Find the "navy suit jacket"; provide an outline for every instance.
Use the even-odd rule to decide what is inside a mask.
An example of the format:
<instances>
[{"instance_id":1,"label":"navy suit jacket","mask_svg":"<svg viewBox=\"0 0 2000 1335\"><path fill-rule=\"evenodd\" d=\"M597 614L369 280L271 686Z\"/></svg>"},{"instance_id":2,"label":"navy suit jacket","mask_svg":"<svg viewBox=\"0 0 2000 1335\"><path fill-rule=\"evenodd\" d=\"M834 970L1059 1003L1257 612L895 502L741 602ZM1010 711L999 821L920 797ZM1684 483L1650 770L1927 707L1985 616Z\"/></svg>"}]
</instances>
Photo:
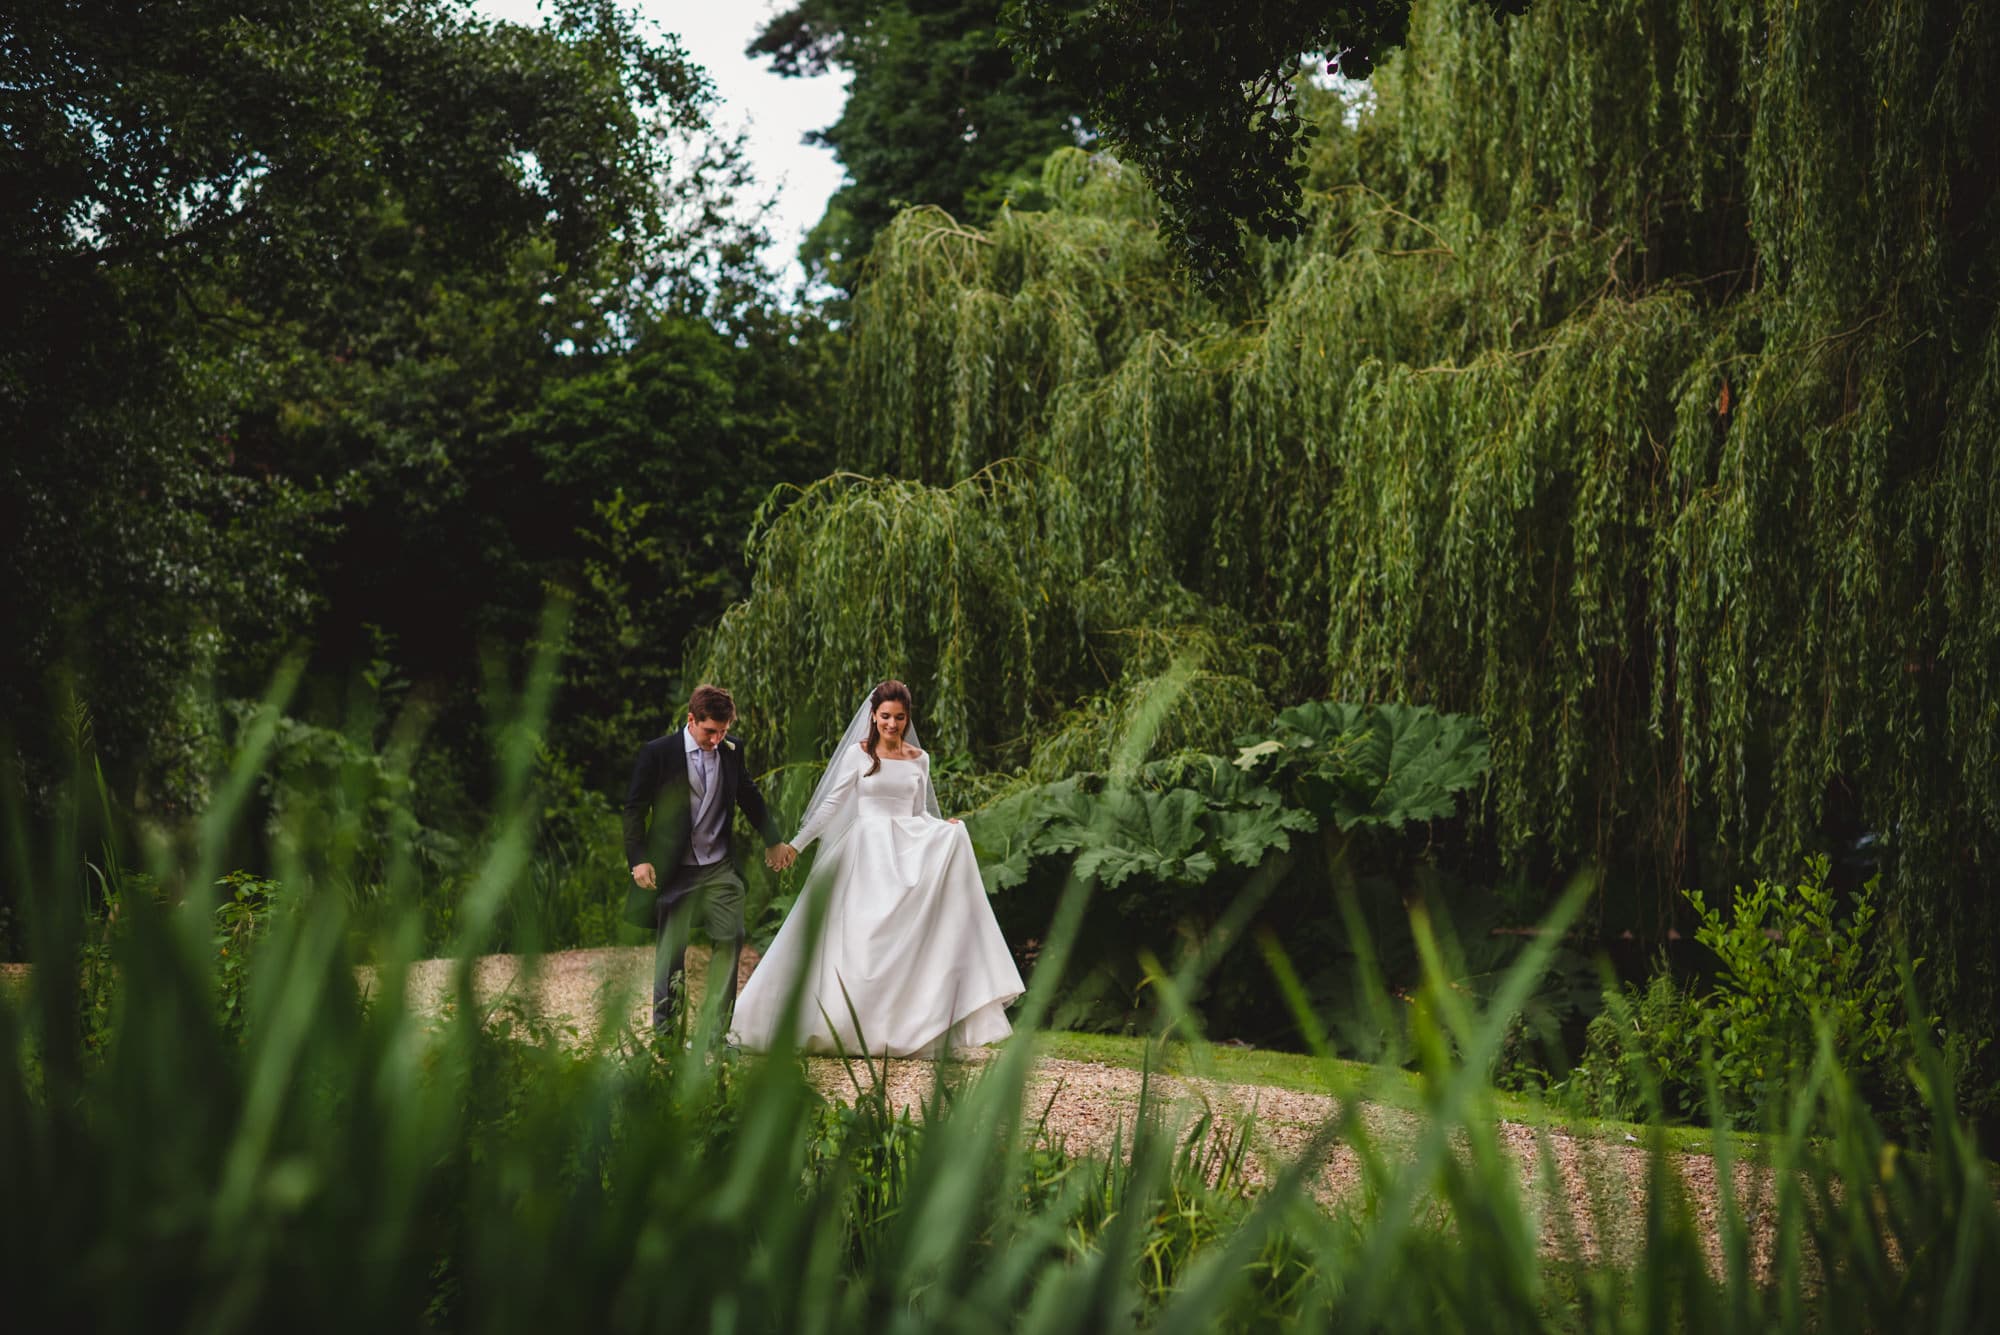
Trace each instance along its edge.
<instances>
[{"instance_id":1,"label":"navy suit jacket","mask_svg":"<svg viewBox=\"0 0 2000 1335\"><path fill-rule=\"evenodd\" d=\"M644 744L638 751L624 807L623 828L629 867L652 862L660 888L680 863L691 840L692 791L688 783L684 730L680 729ZM770 846L781 842L783 838L748 768L742 747L726 737L717 749L722 801L742 810ZM655 892L635 888L628 896L625 918L641 926L652 927ZM731 822L725 820L721 836L725 849L732 849Z\"/></svg>"}]
</instances>

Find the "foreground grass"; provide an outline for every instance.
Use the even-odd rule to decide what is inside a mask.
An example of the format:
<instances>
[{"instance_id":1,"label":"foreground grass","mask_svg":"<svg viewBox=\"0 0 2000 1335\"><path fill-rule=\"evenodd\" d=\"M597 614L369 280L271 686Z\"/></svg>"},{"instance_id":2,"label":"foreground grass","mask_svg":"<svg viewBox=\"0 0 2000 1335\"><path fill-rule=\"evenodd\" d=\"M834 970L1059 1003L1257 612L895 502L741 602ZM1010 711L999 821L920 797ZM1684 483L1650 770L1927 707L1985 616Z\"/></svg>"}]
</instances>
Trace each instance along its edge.
<instances>
[{"instance_id":1,"label":"foreground grass","mask_svg":"<svg viewBox=\"0 0 2000 1335\"><path fill-rule=\"evenodd\" d=\"M29 1006L0 1002L0 1177L11 1205L0 1269L30 1328L536 1330L772 1329L1056 1332L1354 1327L1381 1331L1976 1330L1993 1313L2000 1245L1989 1175L1960 1134L1900 1162L1833 1071L1812 1097L1844 1134L1826 1143L1770 1137L1776 1187L1749 1222L1726 1195L1703 1215L1689 1208L1660 1153L1643 1197L1609 1197L1619 1229L1572 1243L1538 1215L1521 1163L1493 1136L1494 1099L1469 1065L1422 1076L1288 1054L1025 1030L915 1119L866 1094L830 1103L813 1095L800 1061L707 1059L707 1044L636 1045L614 1024L580 1047L526 1009L510 1030L479 1004L434 1013L411 1005L392 966L374 1003L361 1005L336 925L306 919L282 928L263 956L242 1027L216 1020L211 978L157 921L120 944L120 977L143 986L144 1004L118 1003L94 1053L63 1052L62 971L35 971ZM1108 1152L1071 1154L1039 1144L1019 1115L1037 1061L1054 1057L1335 1097L1341 1104L1309 1152L1250 1190L1232 1127L1134 1115ZM1423 1110L1386 1142L1356 1110L1355 1091L1383 1091ZM1333 1206L1314 1198L1309 1168L1336 1148L1356 1160L1356 1190ZM453 991L471 1001L470 959Z\"/></svg>"},{"instance_id":2,"label":"foreground grass","mask_svg":"<svg viewBox=\"0 0 2000 1335\"><path fill-rule=\"evenodd\" d=\"M1042 1031L1031 1038L1036 1057L1252 1087L1283 1090L1331 1098L1357 1097L1366 1102L1417 1113L1426 1107L1425 1077L1416 1071L1336 1058L1216 1043L1075 1031ZM1780 1138L1774 1134L1685 1125L1639 1123L1580 1116L1533 1096L1489 1089L1484 1093L1496 1117L1510 1122L1616 1146L1658 1148L1672 1154L1716 1155L1719 1135L1727 1141L1729 1157L1753 1164L1769 1164ZM26 1000L30 975L26 965L0 965L0 1000ZM707 947L695 946L690 951L690 980L697 1005L703 994ZM629 947L634 976L650 969L650 947ZM482 957L483 964L507 957ZM542 969L555 956L542 957Z\"/></svg>"},{"instance_id":3,"label":"foreground grass","mask_svg":"<svg viewBox=\"0 0 2000 1335\"><path fill-rule=\"evenodd\" d=\"M1077 881L1063 893L1013 1041L913 1118L877 1092L831 1102L810 1085L803 1061L714 1058L719 1016L705 1003L691 1048L635 1037L614 1001L580 1041L529 1006L494 1008L475 994L476 953L529 877L529 824L501 816L458 909L447 1005L429 1010L408 995L422 925L394 923L371 953L379 985L364 999L342 897L307 893L259 927L204 902L253 787L268 726L221 785L188 867L160 866L143 884L194 887L177 900L130 892L110 925L79 913L82 853L56 821L43 851L15 818L9 872L25 894L33 970L25 996L0 997L0 1276L10 1322L24 1330L629 1332L705 1330L1076 1335L1112 1330L1213 1333L1281 1328L1425 1332L1752 1333L1982 1330L2000 1325L2000 1222L1988 1169L1954 1107L1940 1056L1918 1036L1933 1139L1908 1155L1888 1140L1826 1046L1770 1150L1774 1193L1748 1210L1729 1194L1735 1137L1714 1140L1721 1194L1709 1211L1691 1209L1659 1140L1642 1162L1641 1194L1615 1199L1633 1245L1611 1253L1574 1234L1550 1237L1535 1194L1561 1171L1544 1156L1530 1186L1485 1076L1582 898L1573 894L1481 1008L1454 990L1424 923L1411 921L1426 964L1415 999L1422 1075L1197 1044L1159 1047L1152 1069L1336 1097L1294 1151L1250 1191L1248 1137L1219 1119L1185 1123L1141 1105L1104 1151L1073 1154L1043 1142L1023 1106L1040 1054L1146 1067L1144 1043L1072 1034L1038 1039L1092 891ZM496 811L521 812L531 747L506 750ZM1351 1163L1355 1190L1330 1206L1315 1195L1316 1173L1335 1154ZM1168 1021L1186 1030L1196 977L1156 979ZM1353 1092L1422 1109L1379 1135ZM304 867L281 870L284 885L313 885ZM122 890L113 858L101 888Z\"/></svg>"}]
</instances>

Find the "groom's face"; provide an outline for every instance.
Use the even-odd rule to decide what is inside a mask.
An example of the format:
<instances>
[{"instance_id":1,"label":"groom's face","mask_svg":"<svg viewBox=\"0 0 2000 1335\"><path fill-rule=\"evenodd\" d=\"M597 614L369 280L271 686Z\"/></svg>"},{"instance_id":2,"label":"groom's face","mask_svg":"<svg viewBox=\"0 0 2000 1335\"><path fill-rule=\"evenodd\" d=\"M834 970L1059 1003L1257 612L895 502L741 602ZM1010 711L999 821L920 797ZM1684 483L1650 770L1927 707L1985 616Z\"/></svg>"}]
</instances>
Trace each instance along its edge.
<instances>
[{"instance_id":1,"label":"groom's face","mask_svg":"<svg viewBox=\"0 0 2000 1335\"><path fill-rule=\"evenodd\" d=\"M730 721L719 721L710 719L698 720L690 713L687 717L687 727L698 745L706 750L714 750L726 736L730 727Z\"/></svg>"}]
</instances>

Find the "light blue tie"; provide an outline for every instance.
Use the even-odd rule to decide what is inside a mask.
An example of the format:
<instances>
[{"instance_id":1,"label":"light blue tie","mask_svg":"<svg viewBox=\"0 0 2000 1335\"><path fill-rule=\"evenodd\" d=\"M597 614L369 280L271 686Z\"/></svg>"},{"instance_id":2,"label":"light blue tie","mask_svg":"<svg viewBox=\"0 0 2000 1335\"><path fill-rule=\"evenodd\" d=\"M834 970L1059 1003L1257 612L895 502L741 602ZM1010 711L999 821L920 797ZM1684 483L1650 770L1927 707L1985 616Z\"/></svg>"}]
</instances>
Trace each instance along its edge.
<instances>
[{"instance_id":1,"label":"light blue tie","mask_svg":"<svg viewBox=\"0 0 2000 1335\"><path fill-rule=\"evenodd\" d=\"M715 786L714 771L714 753L698 747L696 753L700 775L701 789L696 806L695 822L698 828L708 814L713 800Z\"/></svg>"}]
</instances>

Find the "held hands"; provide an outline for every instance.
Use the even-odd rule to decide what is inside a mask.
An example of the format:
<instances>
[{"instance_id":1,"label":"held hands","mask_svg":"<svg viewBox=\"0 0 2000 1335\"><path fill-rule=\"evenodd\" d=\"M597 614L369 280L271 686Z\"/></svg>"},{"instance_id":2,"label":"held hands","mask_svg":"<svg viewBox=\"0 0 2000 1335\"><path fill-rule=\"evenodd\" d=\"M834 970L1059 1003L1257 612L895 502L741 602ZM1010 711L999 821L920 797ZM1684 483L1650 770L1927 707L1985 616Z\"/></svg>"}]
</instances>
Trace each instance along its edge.
<instances>
[{"instance_id":1,"label":"held hands","mask_svg":"<svg viewBox=\"0 0 2000 1335\"><path fill-rule=\"evenodd\" d=\"M656 875L654 865L648 862L637 864L631 868L631 874L636 885L642 889L651 890L656 888Z\"/></svg>"}]
</instances>

